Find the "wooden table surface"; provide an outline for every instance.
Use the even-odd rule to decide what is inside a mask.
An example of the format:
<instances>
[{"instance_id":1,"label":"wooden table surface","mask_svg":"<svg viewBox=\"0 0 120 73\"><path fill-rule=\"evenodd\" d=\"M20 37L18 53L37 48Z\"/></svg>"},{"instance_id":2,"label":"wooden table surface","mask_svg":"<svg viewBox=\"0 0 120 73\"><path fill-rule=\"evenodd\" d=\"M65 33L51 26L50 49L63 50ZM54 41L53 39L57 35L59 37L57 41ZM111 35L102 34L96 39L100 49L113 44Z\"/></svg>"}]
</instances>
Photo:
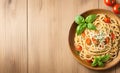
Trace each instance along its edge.
<instances>
[{"instance_id":1,"label":"wooden table surface","mask_svg":"<svg viewBox=\"0 0 120 73\"><path fill-rule=\"evenodd\" d=\"M74 20L74 17L79 14L87 10L92 9L100 8L105 9L112 9L109 7L105 6L103 0L0 0L0 73L119 73L120 69L120 63L114 67L110 69L103 71L98 71L90 70L86 68L81 65L75 60L74 60L72 55L70 52L68 42L68 33L71 25ZM120 0L116 1L120 3Z\"/></svg>"}]
</instances>

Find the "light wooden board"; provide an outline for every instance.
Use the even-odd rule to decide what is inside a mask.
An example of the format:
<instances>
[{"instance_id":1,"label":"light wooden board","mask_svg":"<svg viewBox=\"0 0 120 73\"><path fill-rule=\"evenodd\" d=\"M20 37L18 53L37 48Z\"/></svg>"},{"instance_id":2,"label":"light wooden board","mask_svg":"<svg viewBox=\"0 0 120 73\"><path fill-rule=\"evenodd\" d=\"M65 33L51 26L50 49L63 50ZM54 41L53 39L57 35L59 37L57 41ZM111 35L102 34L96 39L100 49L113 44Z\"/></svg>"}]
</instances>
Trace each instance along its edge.
<instances>
[{"instance_id":1,"label":"light wooden board","mask_svg":"<svg viewBox=\"0 0 120 73\"><path fill-rule=\"evenodd\" d=\"M86 68L81 65L75 60L70 52L68 42L68 33L71 25L74 20L74 17L79 14L87 10L92 9L100 8L105 9L113 9L104 5L103 0L0 0L0 73L119 73L120 69L120 64L110 69L103 71L96 71L90 70ZM120 1L116 0L119 2L120 4Z\"/></svg>"},{"instance_id":2,"label":"light wooden board","mask_svg":"<svg viewBox=\"0 0 120 73\"><path fill-rule=\"evenodd\" d=\"M26 11L27 9L27 5L26 7L27 1L25 0L0 0L0 73L27 73L27 29L26 31L27 25L27 17L26 19L27 15Z\"/></svg>"}]
</instances>

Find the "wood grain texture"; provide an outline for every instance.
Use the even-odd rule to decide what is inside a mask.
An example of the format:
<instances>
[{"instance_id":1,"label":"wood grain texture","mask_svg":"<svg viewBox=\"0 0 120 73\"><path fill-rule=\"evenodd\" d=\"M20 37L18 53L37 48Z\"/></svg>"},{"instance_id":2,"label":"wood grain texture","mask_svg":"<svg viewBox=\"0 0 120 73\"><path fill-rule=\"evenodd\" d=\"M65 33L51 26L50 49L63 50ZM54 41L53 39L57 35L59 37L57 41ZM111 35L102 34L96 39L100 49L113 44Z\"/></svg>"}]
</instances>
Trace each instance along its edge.
<instances>
[{"instance_id":1,"label":"wood grain texture","mask_svg":"<svg viewBox=\"0 0 120 73\"><path fill-rule=\"evenodd\" d=\"M28 4L29 4L28 12L29 18L28 20L29 24L29 32L28 30L29 36L29 72L32 73L49 73L47 72L54 73L66 73L66 71L70 73L76 73L77 71L77 64L72 58L69 54L68 45L67 47L68 43L67 40L69 27L72 22L72 18L70 18L71 16L73 17L75 5L74 7L74 4L79 2L77 0L77 2L73 0L72 1L66 0L65 1L61 0L35 0L33 3L33 0L30 0ZM68 5L66 5L66 2L67 2ZM33 12L34 9L34 14ZM65 18L62 17L64 16ZM41 4L43 5L40 5ZM33 19L34 18L36 19Z\"/></svg>"},{"instance_id":2,"label":"wood grain texture","mask_svg":"<svg viewBox=\"0 0 120 73\"><path fill-rule=\"evenodd\" d=\"M96 71L90 70L86 68L81 65L73 58L71 53L70 52L68 42L68 33L71 25L74 20L74 17L79 14L87 10L92 9L100 8L105 9L111 9L111 8L104 5L103 0L0 0L0 73L119 73L120 69L120 64L110 69L103 71ZM120 4L120 1L116 0L119 2Z\"/></svg>"},{"instance_id":3,"label":"wood grain texture","mask_svg":"<svg viewBox=\"0 0 120 73\"><path fill-rule=\"evenodd\" d=\"M27 73L27 53L26 55L27 51L27 35L26 31L27 32L26 28L27 23L26 16L27 15L26 10L27 10L26 5L26 0L0 0L0 73Z\"/></svg>"}]
</instances>

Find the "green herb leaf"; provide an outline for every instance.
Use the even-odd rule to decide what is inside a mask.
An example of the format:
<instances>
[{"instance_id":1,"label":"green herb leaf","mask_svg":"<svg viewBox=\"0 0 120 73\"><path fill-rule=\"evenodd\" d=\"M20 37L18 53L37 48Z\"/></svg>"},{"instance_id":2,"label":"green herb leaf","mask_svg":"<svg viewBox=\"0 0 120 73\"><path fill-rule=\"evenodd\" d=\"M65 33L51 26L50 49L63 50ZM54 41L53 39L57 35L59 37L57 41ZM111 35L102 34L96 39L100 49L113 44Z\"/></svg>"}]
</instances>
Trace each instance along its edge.
<instances>
[{"instance_id":1,"label":"green herb leaf","mask_svg":"<svg viewBox=\"0 0 120 73\"><path fill-rule=\"evenodd\" d=\"M96 15L95 14L91 14L93 15L89 15L88 18L87 16L85 20L84 17L83 17L79 15L75 17L75 23L79 24L78 25L76 29L76 31L77 35L81 34L86 28L86 27L91 30L96 30L96 28L93 24L92 22L96 19Z\"/></svg>"},{"instance_id":2,"label":"green herb leaf","mask_svg":"<svg viewBox=\"0 0 120 73\"><path fill-rule=\"evenodd\" d=\"M108 54L102 57L102 62L105 62L109 60L110 59L110 55Z\"/></svg>"},{"instance_id":3,"label":"green herb leaf","mask_svg":"<svg viewBox=\"0 0 120 73\"><path fill-rule=\"evenodd\" d=\"M96 14L92 14L92 15L87 16L85 20L85 21L89 23L93 22L96 18Z\"/></svg>"},{"instance_id":4,"label":"green herb leaf","mask_svg":"<svg viewBox=\"0 0 120 73\"><path fill-rule=\"evenodd\" d=\"M85 22L84 19L84 17L83 17L79 15L75 17L75 23L80 24L84 22Z\"/></svg>"},{"instance_id":5,"label":"green herb leaf","mask_svg":"<svg viewBox=\"0 0 120 73\"><path fill-rule=\"evenodd\" d=\"M99 59L100 62L102 60L102 56L100 56L96 57Z\"/></svg>"},{"instance_id":6,"label":"green herb leaf","mask_svg":"<svg viewBox=\"0 0 120 73\"><path fill-rule=\"evenodd\" d=\"M93 61L92 66L97 66L98 64L99 58L95 57Z\"/></svg>"},{"instance_id":7,"label":"green herb leaf","mask_svg":"<svg viewBox=\"0 0 120 73\"><path fill-rule=\"evenodd\" d=\"M110 57L110 55L108 54L104 56L99 56L95 57L93 61L92 66L97 66L98 65L100 67L104 66L104 62L108 61Z\"/></svg>"},{"instance_id":8,"label":"green herb leaf","mask_svg":"<svg viewBox=\"0 0 120 73\"><path fill-rule=\"evenodd\" d=\"M98 66L103 67L104 65L104 63L100 61L98 61Z\"/></svg>"},{"instance_id":9,"label":"green herb leaf","mask_svg":"<svg viewBox=\"0 0 120 73\"><path fill-rule=\"evenodd\" d=\"M96 65L97 67L97 63L92 63L91 66L95 67Z\"/></svg>"},{"instance_id":10,"label":"green herb leaf","mask_svg":"<svg viewBox=\"0 0 120 73\"><path fill-rule=\"evenodd\" d=\"M85 29L86 27L86 23L84 23L82 24L77 26L76 33L77 31L77 35L81 34Z\"/></svg>"},{"instance_id":11,"label":"green herb leaf","mask_svg":"<svg viewBox=\"0 0 120 73\"><path fill-rule=\"evenodd\" d=\"M96 30L96 28L92 23L88 23L87 26L88 29L92 30Z\"/></svg>"}]
</instances>

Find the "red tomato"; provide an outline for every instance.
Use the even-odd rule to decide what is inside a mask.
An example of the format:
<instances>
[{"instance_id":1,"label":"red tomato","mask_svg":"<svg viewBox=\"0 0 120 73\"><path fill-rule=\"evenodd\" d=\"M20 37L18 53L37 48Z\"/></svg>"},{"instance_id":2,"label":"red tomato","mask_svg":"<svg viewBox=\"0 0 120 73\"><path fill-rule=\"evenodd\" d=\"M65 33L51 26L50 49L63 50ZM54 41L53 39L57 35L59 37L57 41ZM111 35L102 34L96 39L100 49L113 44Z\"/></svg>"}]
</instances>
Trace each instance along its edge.
<instances>
[{"instance_id":1,"label":"red tomato","mask_svg":"<svg viewBox=\"0 0 120 73\"><path fill-rule=\"evenodd\" d=\"M93 38L92 39L93 43L95 44L99 44L99 41L97 39Z\"/></svg>"},{"instance_id":2,"label":"red tomato","mask_svg":"<svg viewBox=\"0 0 120 73\"><path fill-rule=\"evenodd\" d=\"M92 60L85 60L89 63L92 63Z\"/></svg>"},{"instance_id":3,"label":"red tomato","mask_svg":"<svg viewBox=\"0 0 120 73\"><path fill-rule=\"evenodd\" d=\"M108 44L110 40L109 37L106 37L105 40L105 44Z\"/></svg>"},{"instance_id":4,"label":"red tomato","mask_svg":"<svg viewBox=\"0 0 120 73\"><path fill-rule=\"evenodd\" d=\"M77 45L76 48L77 51L81 51L82 49L83 48L79 45Z\"/></svg>"},{"instance_id":5,"label":"red tomato","mask_svg":"<svg viewBox=\"0 0 120 73\"><path fill-rule=\"evenodd\" d=\"M82 36L85 37L85 32L84 33L83 31Z\"/></svg>"},{"instance_id":6,"label":"red tomato","mask_svg":"<svg viewBox=\"0 0 120 73\"><path fill-rule=\"evenodd\" d=\"M114 33L111 33L111 39L114 40L115 38L115 37Z\"/></svg>"},{"instance_id":7,"label":"red tomato","mask_svg":"<svg viewBox=\"0 0 120 73\"><path fill-rule=\"evenodd\" d=\"M117 14L120 14L120 4L116 4L113 8L113 12Z\"/></svg>"},{"instance_id":8,"label":"red tomato","mask_svg":"<svg viewBox=\"0 0 120 73\"><path fill-rule=\"evenodd\" d=\"M91 45L91 40L92 39L88 38L86 40L87 45Z\"/></svg>"},{"instance_id":9,"label":"red tomato","mask_svg":"<svg viewBox=\"0 0 120 73\"><path fill-rule=\"evenodd\" d=\"M108 6L113 6L116 2L116 0L104 0L104 3Z\"/></svg>"},{"instance_id":10,"label":"red tomato","mask_svg":"<svg viewBox=\"0 0 120 73\"><path fill-rule=\"evenodd\" d=\"M104 22L106 23L110 23L110 18L106 17L105 19L104 17Z\"/></svg>"}]
</instances>

